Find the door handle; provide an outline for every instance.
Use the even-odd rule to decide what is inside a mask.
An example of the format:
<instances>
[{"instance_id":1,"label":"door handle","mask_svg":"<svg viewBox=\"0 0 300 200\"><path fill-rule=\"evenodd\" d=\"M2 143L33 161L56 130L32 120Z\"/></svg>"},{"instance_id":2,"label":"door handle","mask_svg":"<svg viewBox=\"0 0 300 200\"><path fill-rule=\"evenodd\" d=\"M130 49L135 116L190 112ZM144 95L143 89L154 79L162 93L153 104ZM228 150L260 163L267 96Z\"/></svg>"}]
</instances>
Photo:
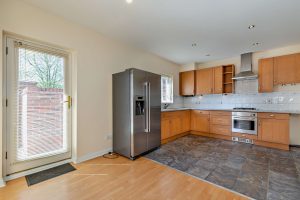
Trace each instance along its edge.
<instances>
[{"instance_id":1,"label":"door handle","mask_svg":"<svg viewBox=\"0 0 300 200\"><path fill-rule=\"evenodd\" d=\"M151 92L151 85L149 81L148 83L148 132L152 131L151 130L150 127L151 129L151 106L150 108L151 102L151 96L150 98Z\"/></svg>"},{"instance_id":2,"label":"door handle","mask_svg":"<svg viewBox=\"0 0 300 200\"><path fill-rule=\"evenodd\" d=\"M68 109L70 109L72 105L72 100L71 96L68 96L66 101L63 101L63 103L68 103Z\"/></svg>"},{"instance_id":3,"label":"door handle","mask_svg":"<svg viewBox=\"0 0 300 200\"><path fill-rule=\"evenodd\" d=\"M144 132L145 132L147 133L149 128L148 127L148 111L149 113L148 108L148 84L146 81L144 84L145 100L145 121L144 119L145 123L144 121L145 125Z\"/></svg>"}]
</instances>

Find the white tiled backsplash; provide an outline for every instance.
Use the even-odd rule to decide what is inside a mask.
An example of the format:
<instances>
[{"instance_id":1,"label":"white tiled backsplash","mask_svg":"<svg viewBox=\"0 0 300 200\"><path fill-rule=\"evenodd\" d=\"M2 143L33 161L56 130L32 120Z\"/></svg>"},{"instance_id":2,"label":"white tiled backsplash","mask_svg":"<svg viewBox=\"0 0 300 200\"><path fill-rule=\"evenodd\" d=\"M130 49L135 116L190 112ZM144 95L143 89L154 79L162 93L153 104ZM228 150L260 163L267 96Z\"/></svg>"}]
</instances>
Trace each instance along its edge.
<instances>
[{"instance_id":1,"label":"white tiled backsplash","mask_svg":"<svg viewBox=\"0 0 300 200\"><path fill-rule=\"evenodd\" d=\"M235 85L235 94L221 95L216 94L190 97L186 97L174 96L174 104L170 105L169 108L174 108L185 107L189 108L210 109L231 109L235 107L253 107L261 110L284 111L289 111L292 113L300 113L300 94L299 87L295 86L286 86L280 89L282 92L264 93L258 93L258 80L245 80L243 81L237 81Z\"/></svg>"},{"instance_id":2,"label":"white tiled backsplash","mask_svg":"<svg viewBox=\"0 0 300 200\"><path fill-rule=\"evenodd\" d=\"M236 81L235 84L235 93L238 94L257 94L258 88L258 82L255 78L255 80L250 80Z\"/></svg>"},{"instance_id":3,"label":"white tiled backsplash","mask_svg":"<svg viewBox=\"0 0 300 200\"><path fill-rule=\"evenodd\" d=\"M210 95L191 97L185 97L184 100L183 107L197 108L208 109L231 109L235 107L252 107L256 108L260 110L268 110L287 111L291 111L293 112L300 111L300 93L273 92L275 93L247 94L242 94L214 95Z\"/></svg>"}]
</instances>

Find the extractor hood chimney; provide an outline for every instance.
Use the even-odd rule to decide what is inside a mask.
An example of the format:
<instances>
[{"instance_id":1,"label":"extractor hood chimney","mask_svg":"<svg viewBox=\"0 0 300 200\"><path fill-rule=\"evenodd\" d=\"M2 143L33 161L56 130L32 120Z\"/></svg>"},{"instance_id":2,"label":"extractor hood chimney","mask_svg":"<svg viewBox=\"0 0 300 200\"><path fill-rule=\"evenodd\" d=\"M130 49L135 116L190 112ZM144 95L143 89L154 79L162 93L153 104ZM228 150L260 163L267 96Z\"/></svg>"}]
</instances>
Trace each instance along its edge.
<instances>
[{"instance_id":1,"label":"extractor hood chimney","mask_svg":"<svg viewBox=\"0 0 300 200\"><path fill-rule=\"evenodd\" d=\"M239 73L234 77L231 79L238 80L243 80L256 79L258 76L252 72L252 53L246 53L241 55L241 64L240 73Z\"/></svg>"}]
</instances>

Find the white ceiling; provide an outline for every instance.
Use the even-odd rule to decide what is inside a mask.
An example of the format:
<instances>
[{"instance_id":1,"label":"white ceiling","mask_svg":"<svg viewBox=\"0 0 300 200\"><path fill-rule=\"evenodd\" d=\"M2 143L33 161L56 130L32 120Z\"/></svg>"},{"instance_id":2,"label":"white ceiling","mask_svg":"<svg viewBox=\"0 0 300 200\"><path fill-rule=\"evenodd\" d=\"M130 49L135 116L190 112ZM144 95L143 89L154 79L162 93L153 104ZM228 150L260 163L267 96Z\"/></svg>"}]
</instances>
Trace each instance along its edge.
<instances>
[{"instance_id":1,"label":"white ceiling","mask_svg":"<svg viewBox=\"0 0 300 200\"><path fill-rule=\"evenodd\" d=\"M245 52L263 50L294 44L300 43L300 0L133 0L133 4L127 4L125 0L23 0L73 21L92 28L101 33L144 49L167 59L180 64L195 62L203 62L235 56ZM247 30L250 24L257 25L253 30ZM251 45L255 42L260 42L261 45L254 47ZM192 47L192 43L197 43L197 47ZM208 58L207 54L211 54Z\"/></svg>"}]
</instances>

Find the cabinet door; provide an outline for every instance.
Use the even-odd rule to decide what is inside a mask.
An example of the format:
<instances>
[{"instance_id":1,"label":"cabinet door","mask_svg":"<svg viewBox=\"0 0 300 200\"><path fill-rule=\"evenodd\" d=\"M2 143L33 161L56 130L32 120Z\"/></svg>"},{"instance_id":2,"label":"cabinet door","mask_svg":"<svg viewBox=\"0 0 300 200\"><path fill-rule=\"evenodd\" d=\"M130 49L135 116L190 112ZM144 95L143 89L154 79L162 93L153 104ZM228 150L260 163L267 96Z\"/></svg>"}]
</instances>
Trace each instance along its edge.
<instances>
[{"instance_id":1,"label":"cabinet door","mask_svg":"<svg viewBox=\"0 0 300 200\"><path fill-rule=\"evenodd\" d=\"M259 139L260 137L262 141L270 142L282 144L289 144L289 120L268 119L267 119L259 119Z\"/></svg>"},{"instance_id":2,"label":"cabinet door","mask_svg":"<svg viewBox=\"0 0 300 200\"><path fill-rule=\"evenodd\" d=\"M259 119L259 134L258 139L259 137L262 141L271 142L273 141L273 119Z\"/></svg>"},{"instance_id":3,"label":"cabinet door","mask_svg":"<svg viewBox=\"0 0 300 200\"><path fill-rule=\"evenodd\" d=\"M276 57L274 59L274 84L284 84L295 83L296 81L296 72L295 74L296 66L296 54L291 54L293 55L288 55Z\"/></svg>"},{"instance_id":4,"label":"cabinet door","mask_svg":"<svg viewBox=\"0 0 300 200\"><path fill-rule=\"evenodd\" d=\"M195 95L195 71L187 71L185 72L180 72L179 76L180 80L180 95L183 96L188 96Z\"/></svg>"},{"instance_id":5,"label":"cabinet door","mask_svg":"<svg viewBox=\"0 0 300 200\"><path fill-rule=\"evenodd\" d=\"M197 111L192 111L191 118L191 130L198 131L202 132L209 133L209 129L210 125L209 120L210 122L210 118L209 114L202 114Z\"/></svg>"},{"instance_id":6,"label":"cabinet door","mask_svg":"<svg viewBox=\"0 0 300 200\"><path fill-rule=\"evenodd\" d=\"M300 83L300 53L296 54L296 70L295 68L296 79L295 83Z\"/></svg>"},{"instance_id":7,"label":"cabinet door","mask_svg":"<svg viewBox=\"0 0 300 200\"><path fill-rule=\"evenodd\" d=\"M284 144L289 144L289 120L274 120L273 129L273 135L272 142Z\"/></svg>"},{"instance_id":8,"label":"cabinet door","mask_svg":"<svg viewBox=\"0 0 300 200\"><path fill-rule=\"evenodd\" d=\"M171 133L170 135L171 137L177 135L181 133L182 129L182 124L181 120L179 116L175 116L171 118L171 123L170 123L171 125L170 130L171 128Z\"/></svg>"},{"instance_id":9,"label":"cabinet door","mask_svg":"<svg viewBox=\"0 0 300 200\"><path fill-rule=\"evenodd\" d=\"M217 67L213 68L213 93L215 94L219 94L223 93L223 67L221 66L219 67Z\"/></svg>"},{"instance_id":10,"label":"cabinet door","mask_svg":"<svg viewBox=\"0 0 300 200\"><path fill-rule=\"evenodd\" d=\"M268 59L263 59L259 60L258 77L259 75L259 91L260 93L267 92L273 92L274 78L274 59L272 58L266 58Z\"/></svg>"},{"instance_id":11,"label":"cabinet door","mask_svg":"<svg viewBox=\"0 0 300 200\"><path fill-rule=\"evenodd\" d=\"M231 126L217 125L211 125L210 128L210 133L216 134L223 135L231 136Z\"/></svg>"},{"instance_id":12,"label":"cabinet door","mask_svg":"<svg viewBox=\"0 0 300 200\"><path fill-rule=\"evenodd\" d=\"M190 130L190 123L191 125L190 118L190 111L184 111L181 116L182 124L182 133L187 132Z\"/></svg>"},{"instance_id":13,"label":"cabinet door","mask_svg":"<svg viewBox=\"0 0 300 200\"><path fill-rule=\"evenodd\" d=\"M196 71L196 93L197 95L206 94L211 94L213 91L213 72L212 68L209 68L205 69L201 69Z\"/></svg>"},{"instance_id":14,"label":"cabinet door","mask_svg":"<svg viewBox=\"0 0 300 200\"><path fill-rule=\"evenodd\" d=\"M162 139L166 139L170 137L171 137L170 132L171 132L170 127L170 120L168 119L162 119L161 122L161 139L164 140Z\"/></svg>"}]
</instances>

